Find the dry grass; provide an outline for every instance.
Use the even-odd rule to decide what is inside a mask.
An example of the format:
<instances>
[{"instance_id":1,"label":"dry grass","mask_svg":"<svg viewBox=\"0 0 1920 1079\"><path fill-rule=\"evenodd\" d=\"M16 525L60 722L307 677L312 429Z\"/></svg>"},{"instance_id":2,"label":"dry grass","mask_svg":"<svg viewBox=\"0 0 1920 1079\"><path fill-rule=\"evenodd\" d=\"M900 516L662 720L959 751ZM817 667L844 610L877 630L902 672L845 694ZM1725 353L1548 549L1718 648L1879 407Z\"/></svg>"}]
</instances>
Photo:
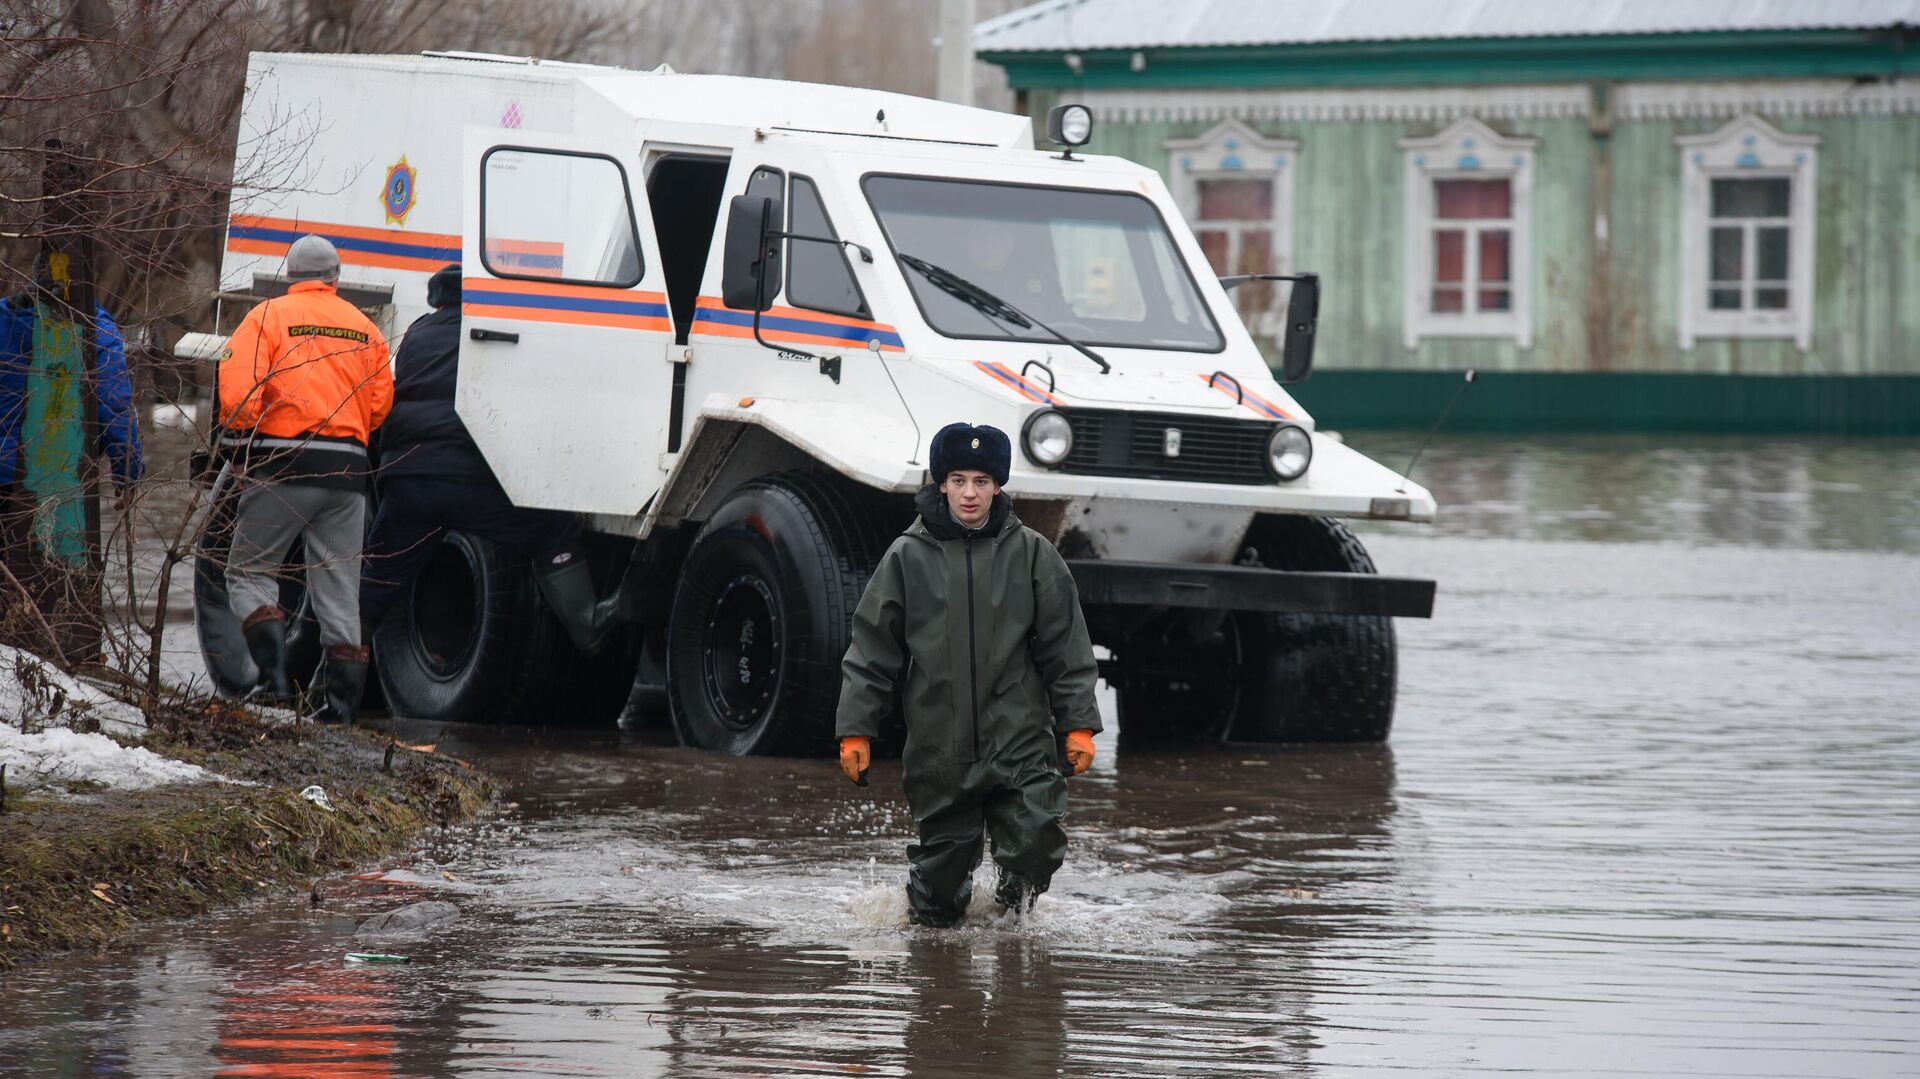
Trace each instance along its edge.
<instances>
[{"instance_id":1,"label":"dry grass","mask_svg":"<svg viewBox=\"0 0 1920 1079\"><path fill-rule=\"evenodd\" d=\"M14 800L0 820L0 971L44 952L101 946L140 921L192 915L373 860L400 849L426 828L453 824L477 813L496 792L492 778L450 758L401 750L387 763L389 741L370 731L265 726L243 709L216 702L158 720L148 747L255 785L211 784L77 798L32 797ZM298 794L311 783L324 787L334 811L322 810Z\"/></svg>"}]
</instances>

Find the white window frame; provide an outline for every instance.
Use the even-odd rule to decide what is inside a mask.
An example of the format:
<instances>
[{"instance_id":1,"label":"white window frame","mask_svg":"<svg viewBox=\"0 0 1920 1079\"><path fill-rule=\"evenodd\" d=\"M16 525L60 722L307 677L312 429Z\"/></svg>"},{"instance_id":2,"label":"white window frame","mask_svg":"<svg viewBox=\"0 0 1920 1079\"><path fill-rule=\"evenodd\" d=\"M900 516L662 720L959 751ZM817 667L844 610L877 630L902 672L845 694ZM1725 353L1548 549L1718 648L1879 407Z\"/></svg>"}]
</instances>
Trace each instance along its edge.
<instances>
[{"instance_id":1,"label":"white window frame","mask_svg":"<svg viewBox=\"0 0 1920 1079\"><path fill-rule=\"evenodd\" d=\"M1511 338L1520 348L1530 348L1533 340L1532 297L1532 183L1536 138L1503 136L1475 118L1465 116L1434 136L1401 139L1404 167L1403 342L1411 350L1425 337ZM1509 311L1477 312L1478 295L1467 295L1460 313L1436 313L1430 308L1434 266L1433 235L1436 223L1435 181L1450 179L1506 179L1510 185ZM1478 262L1478 244L1473 242L1465 253L1469 274L1464 286L1471 289ZM1477 223L1462 222L1461 229L1477 240Z\"/></svg>"},{"instance_id":2,"label":"white window frame","mask_svg":"<svg viewBox=\"0 0 1920 1079\"><path fill-rule=\"evenodd\" d=\"M1271 232L1274 273L1290 273L1292 265L1294 168L1299 145L1296 139L1264 136L1240 121L1228 118L1198 137L1169 139L1164 143L1169 154L1172 195L1192 230L1220 229L1229 233L1229 266L1237 264L1241 232L1246 222L1202 222L1199 217L1200 180L1267 178L1273 184ZM1255 335L1277 335L1283 330L1286 289L1275 288L1271 307L1258 314L1248 330Z\"/></svg>"},{"instance_id":3,"label":"white window frame","mask_svg":"<svg viewBox=\"0 0 1920 1079\"><path fill-rule=\"evenodd\" d=\"M1682 168L1679 306L1679 346L1690 351L1700 338L1791 338L1802 352L1811 348L1814 277L1815 208L1819 136L1784 134L1756 115L1740 116L1712 133L1676 137ZM1709 307L1711 185L1714 179L1758 179L1787 178L1791 183L1789 206L1788 303L1786 310L1716 310ZM1744 270L1750 271L1757 256L1752 240L1754 218L1747 220L1743 245ZM1744 283L1749 301L1753 275L1748 271Z\"/></svg>"}]
</instances>

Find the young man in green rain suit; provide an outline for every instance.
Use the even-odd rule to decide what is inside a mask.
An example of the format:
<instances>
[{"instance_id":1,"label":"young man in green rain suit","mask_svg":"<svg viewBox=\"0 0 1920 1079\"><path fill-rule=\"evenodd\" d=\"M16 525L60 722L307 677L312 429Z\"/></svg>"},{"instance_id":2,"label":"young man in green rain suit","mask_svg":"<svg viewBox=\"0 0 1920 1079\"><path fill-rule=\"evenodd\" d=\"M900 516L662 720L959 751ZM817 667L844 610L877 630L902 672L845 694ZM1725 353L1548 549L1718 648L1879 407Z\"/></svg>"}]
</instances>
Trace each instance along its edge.
<instances>
[{"instance_id":1,"label":"young man in green rain suit","mask_svg":"<svg viewBox=\"0 0 1920 1079\"><path fill-rule=\"evenodd\" d=\"M933 483L916 496L917 518L881 559L855 614L836 723L842 770L855 782L864 782L873 738L900 693L906 717L905 789L920 835L910 849L909 904L917 925L953 926L966 912L985 831L999 872L996 900L1011 911L1028 910L1064 860L1067 842L1061 822L1067 804L1060 752L1077 775L1094 759L1092 735L1102 729L1093 694L1097 670L1073 578L1053 545L1017 520L1001 487L1008 479L1011 455L1008 437L997 428L959 423L940 429L929 448Z\"/></svg>"}]
</instances>

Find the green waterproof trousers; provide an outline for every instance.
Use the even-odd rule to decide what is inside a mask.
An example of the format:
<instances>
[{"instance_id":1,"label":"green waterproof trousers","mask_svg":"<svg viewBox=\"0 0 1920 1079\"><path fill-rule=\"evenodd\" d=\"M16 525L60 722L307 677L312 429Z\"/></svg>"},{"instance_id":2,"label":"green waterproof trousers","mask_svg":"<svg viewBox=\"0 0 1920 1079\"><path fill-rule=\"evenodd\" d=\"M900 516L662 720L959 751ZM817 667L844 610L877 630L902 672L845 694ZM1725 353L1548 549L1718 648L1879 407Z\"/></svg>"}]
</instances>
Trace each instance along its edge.
<instances>
[{"instance_id":1,"label":"green waterproof trousers","mask_svg":"<svg viewBox=\"0 0 1920 1079\"><path fill-rule=\"evenodd\" d=\"M1066 782L1052 760L1030 756L1015 759L997 757L970 762L962 768L960 780L931 806L914 806L919 820L919 842L909 846L910 869L908 895L913 920L921 925L950 926L963 916L971 900L973 872L983 853L983 838L991 838L994 862L1005 872L1019 877L1035 891L1045 891L1064 859L1068 841L1061 823L1066 807Z\"/></svg>"}]
</instances>

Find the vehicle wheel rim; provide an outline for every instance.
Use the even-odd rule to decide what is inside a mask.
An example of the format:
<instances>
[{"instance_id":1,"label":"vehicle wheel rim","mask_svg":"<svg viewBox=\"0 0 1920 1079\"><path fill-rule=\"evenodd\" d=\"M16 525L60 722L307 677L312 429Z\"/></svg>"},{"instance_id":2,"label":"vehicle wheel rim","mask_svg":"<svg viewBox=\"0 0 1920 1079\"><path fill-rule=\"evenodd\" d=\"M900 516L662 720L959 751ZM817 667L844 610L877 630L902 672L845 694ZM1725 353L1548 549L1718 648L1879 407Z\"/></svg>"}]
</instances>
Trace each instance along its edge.
<instances>
[{"instance_id":1,"label":"vehicle wheel rim","mask_svg":"<svg viewBox=\"0 0 1920 1079\"><path fill-rule=\"evenodd\" d=\"M748 731L763 719L775 699L779 677L780 655L780 625L776 600L768 583L751 574L742 574L729 581L717 594L703 633L703 681L713 711L731 731Z\"/></svg>"},{"instance_id":2,"label":"vehicle wheel rim","mask_svg":"<svg viewBox=\"0 0 1920 1079\"><path fill-rule=\"evenodd\" d=\"M467 666L477 646L479 625L477 571L466 551L455 544L443 542L414 582L407 602L412 644L424 668L435 678L444 681L455 676Z\"/></svg>"}]
</instances>

